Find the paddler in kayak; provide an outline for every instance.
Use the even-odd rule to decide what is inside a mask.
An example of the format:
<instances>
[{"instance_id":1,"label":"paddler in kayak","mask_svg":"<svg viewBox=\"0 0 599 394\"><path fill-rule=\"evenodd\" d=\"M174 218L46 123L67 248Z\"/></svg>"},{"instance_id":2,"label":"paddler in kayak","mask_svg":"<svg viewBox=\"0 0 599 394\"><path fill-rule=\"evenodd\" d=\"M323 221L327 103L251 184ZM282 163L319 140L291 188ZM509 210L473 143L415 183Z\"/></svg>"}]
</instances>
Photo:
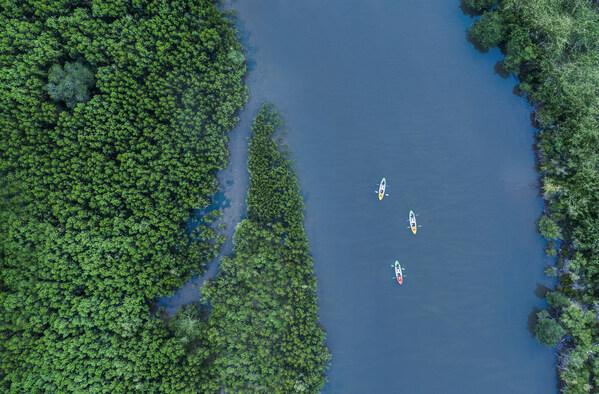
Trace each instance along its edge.
<instances>
[{"instance_id":1,"label":"paddler in kayak","mask_svg":"<svg viewBox=\"0 0 599 394\"><path fill-rule=\"evenodd\" d=\"M374 192L378 194L378 198L379 200L383 200L384 197L388 195L388 194L385 193L386 189L386 179L387 178L383 177L379 185L378 191L374 190L376 191Z\"/></svg>"},{"instance_id":2,"label":"paddler in kayak","mask_svg":"<svg viewBox=\"0 0 599 394\"><path fill-rule=\"evenodd\" d=\"M397 283L400 285L403 285L403 269L400 264L398 260L396 260L394 266L395 274Z\"/></svg>"},{"instance_id":3,"label":"paddler in kayak","mask_svg":"<svg viewBox=\"0 0 599 394\"><path fill-rule=\"evenodd\" d=\"M411 210L409 212L409 220L410 228L413 234L416 235L417 231L417 227L416 217L415 213Z\"/></svg>"}]
</instances>

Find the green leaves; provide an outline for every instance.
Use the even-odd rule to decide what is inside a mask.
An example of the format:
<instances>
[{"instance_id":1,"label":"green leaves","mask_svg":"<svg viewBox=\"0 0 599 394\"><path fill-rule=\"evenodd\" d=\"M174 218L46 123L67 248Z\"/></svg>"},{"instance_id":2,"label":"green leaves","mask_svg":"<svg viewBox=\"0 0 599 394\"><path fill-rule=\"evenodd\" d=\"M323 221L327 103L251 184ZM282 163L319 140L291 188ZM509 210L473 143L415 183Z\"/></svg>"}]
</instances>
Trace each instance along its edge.
<instances>
[{"instance_id":1,"label":"green leaves","mask_svg":"<svg viewBox=\"0 0 599 394\"><path fill-rule=\"evenodd\" d=\"M537 322L535 328L535 334L540 341L545 344L549 346L554 346L558 343L565 333L565 330L553 319L549 315L547 311L543 310L537 314Z\"/></svg>"},{"instance_id":2,"label":"green leaves","mask_svg":"<svg viewBox=\"0 0 599 394\"><path fill-rule=\"evenodd\" d=\"M86 2L54 1L34 1L1 9L0 46L0 180L0 349L0 391L25 392L207 392L216 390L206 374L205 324L196 324L193 316L174 327L160 319L154 311L154 298L174 290L215 255L220 243L217 232L207 226L190 234L186 225L192 210L207 207L217 187L216 172L227 164L226 134L237 122L236 114L248 96L243 81L245 65L229 58L230 51L242 51L231 24L209 0L156 2L115 0ZM72 111L61 111L55 101L64 102Z\"/></svg>"},{"instance_id":3,"label":"green leaves","mask_svg":"<svg viewBox=\"0 0 599 394\"><path fill-rule=\"evenodd\" d=\"M599 337L596 320L599 291L599 175L599 50L599 14L595 5L585 0L502 0L490 11L486 11L470 30L470 36L485 49L498 45L506 56L500 65L505 71L515 74L519 79L520 92L525 94L534 107L534 122L540 129L537 143L540 170L543 178L543 194L546 200L546 209L538 224L539 232L549 240L548 254L557 256L557 266L548 270L549 274L559 276L557 290L548 294L551 315L544 311L540 313L536 334L542 342L553 346L564 334L566 339L560 350L558 365L564 393L585 393L597 391L599 384L599 373L596 344ZM466 4L478 4L479 0L466 0Z\"/></svg>"},{"instance_id":4,"label":"green leaves","mask_svg":"<svg viewBox=\"0 0 599 394\"><path fill-rule=\"evenodd\" d=\"M505 38L505 31L501 16L502 15L496 12L485 12L481 17L469 30L469 37L482 51L487 51L493 47L498 46Z\"/></svg>"},{"instance_id":5,"label":"green leaves","mask_svg":"<svg viewBox=\"0 0 599 394\"><path fill-rule=\"evenodd\" d=\"M552 219L545 215L543 215L540 219L538 223L538 227L539 231L545 238L549 240L562 239L561 231L559 226Z\"/></svg>"},{"instance_id":6,"label":"green leaves","mask_svg":"<svg viewBox=\"0 0 599 394\"><path fill-rule=\"evenodd\" d=\"M229 258L223 259L217 279L202 291L212 306L209 324L211 333L209 342L215 358L212 368L218 386L229 392L285 393L294 392L318 393L324 383L324 370L330 358L324 343L324 333L318 324L315 285L311 260L303 227L303 205L297 181L289 161L272 139L281 122L273 106L263 106L254 121L249 156L250 187L248 193L248 217L237 226L234 238L234 254Z\"/></svg>"},{"instance_id":7,"label":"green leaves","mask_svg":"<svg viewBox=\"0 0 599 394\"><path fill-rule=\"evenodd\" d=\"M461 3L462 9L467 13L471 15L479 15L486 11L488 11L494 6L497 1L495 0L462 0Z\"/></svg>"},{"instance_id":8,"label":"green leaves","mask_svg":"<svg viewBox=\"0 0 599 394\"><path fill-rule=\"evenodd\" d=\"M64 101L68 108L72 108L78 103L82 103L88 101L90 97L89 91L94 82L94 77L92 72L81 63L72 63L66 62L64 68L56 64L51 67L48 74L48 83L46 87L49 95L54 101Z\"/></svg>"}]
</instances>

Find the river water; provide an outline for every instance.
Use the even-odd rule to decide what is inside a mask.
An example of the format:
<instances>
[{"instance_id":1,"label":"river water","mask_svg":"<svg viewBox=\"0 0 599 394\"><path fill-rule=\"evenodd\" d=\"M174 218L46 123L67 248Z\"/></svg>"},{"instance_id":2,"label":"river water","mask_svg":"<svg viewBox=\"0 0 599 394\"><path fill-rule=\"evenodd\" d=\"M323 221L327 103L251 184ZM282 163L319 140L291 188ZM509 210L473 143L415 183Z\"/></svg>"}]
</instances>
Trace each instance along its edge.
<instances>
[{"instance_id":1,"label":"river water","mask_svg":"<svg viewBox=\"0 0 599 394\"><path fill-rule=\"evenodd\" d=\"M534 294L538 283L549 283L541 273L548 262L534 224L542 209L533 152L534 132L530 125L528 104L511 93L515 80L501 78L493 72L499 53L480 54L466 41L465 31L471 20L460 12L458 0L314 0L292 1L263 0L234 2L250 63L250 113L262 99L276 104L286 121L285 140L292 152L306 201L306 225L315 261L321 319L333 357L325 393L502 393L545 394L557 391L553 351L538 344L527 328L528 315L543 302ZM398 258L406 267L406 280L401 288L394 282L391 264ZM406 229L409 209L416 211L421 228L415 237ZM382 176L387 178L389 196L379 203L374 192Z\"/></svg>"},{"instance_id":2,"label":"river water","mask_svg":"<svg viewBox=\"0 0 599 394\"><path fill-rule=\"evenodd\" d=\"M220 176L232 207L225 214L231 224L243 214L242 195L248 180L244 168L247 130L259 104L265 100L275 103L286 121L285 140L292 152L306 202L306 226L315 262L321 319L333 358L324 393L388 393L427 394L502 393L545 394L557 391L553 351L538 344L526 326L533 308L544 305L534 292L539 284L551 284L542 274L549 261L543 254L544 245L534 226L542 210L533 151L534 135L526 102L512 94L514 79L503 79L492 72L500 53L479 54L467 41L465 31L471 20L460 12L458 0L293 0L234 1L239 27L248 53L250 100L237 130L232 133L232 166ZM160 301L171 311L195 297L198 278L174 296ZM390 266L398 258L407 269L403 287L397 286ZM421 228L414 237L407 228L408 210L416 211ZM374 192L382 176L387 178L389 196L379 203Z\"/></svg>"}]
</instances>

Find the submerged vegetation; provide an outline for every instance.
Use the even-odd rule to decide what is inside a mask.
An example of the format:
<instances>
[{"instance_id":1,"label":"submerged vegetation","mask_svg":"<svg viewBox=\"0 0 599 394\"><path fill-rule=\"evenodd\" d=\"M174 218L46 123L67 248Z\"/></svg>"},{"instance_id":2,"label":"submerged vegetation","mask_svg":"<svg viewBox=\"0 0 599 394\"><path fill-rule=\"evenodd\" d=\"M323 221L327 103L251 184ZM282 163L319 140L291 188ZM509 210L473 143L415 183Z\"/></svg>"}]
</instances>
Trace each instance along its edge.
<instances>
[{"instance_id":1,"label":"submerged vegetation","mask_svg":"<svg viewBox=\"0 0 599 394\"><path fill-rule=\"evenodd\" d=\"M234 239L234 254L223 260L219 277L203 291L213 307L209 322L209 339L215 354L214 368L217 384L228 392L262 392L267 393L318 392L324 383L324 370L329 358L324 342L324 333L317 322L316 286L308 244L303 225L303 203L298 184L288 159L277 147L272 137L279 124L278 114L270 106L263 106L255 120L249 151L250 186L248 193L248 217L238 225Z\"/></svg>"},{"instance_id":2,"label":"submerged vegetation","mask_svg":"<svg viewBox=\"0 0 599 394\"><path fill-rule=\"evenodd\" d=\"M597 2L588 0L503 0L497 1L475 0L463 0L464 9L481 16L469 31L471 39L484 50L498 46L505 56L500 65L502 69L517 76L519 80L517 90L534 105L534 122L539 129L537 147L546 210L539 222L539 232L548 239L548 254L557 255L557 265L545 271L549 274L558 277L557 289L547 294L548 310L539 313L536 331L539 340L550 345L558 345L558 368L563 393L596 393L599 389L599 77L599 11Z\"/></svg>"},{"instance_id":3,"label":"submerged vegetation","mask_svg":"<svg viewBox=\"0 0 599 394\"><path fill-rule=\"evenodd\" d=\"M177 288L216 254L219 237L206 225L190 234L185 226L192 210L207 206L217 187L215 173L227 163L226 132L237 123L236 114L246 100L244 57L234 29L211 0L184 1L78 1L42 0L25 2L9 1L0 6L0 233L0 392L111 392L201 392L208 382L202 364L207 353L197 339L203 328L184 324L184 317L166 324L152 312L152 300Z\"/></svg>"}]
</instances>

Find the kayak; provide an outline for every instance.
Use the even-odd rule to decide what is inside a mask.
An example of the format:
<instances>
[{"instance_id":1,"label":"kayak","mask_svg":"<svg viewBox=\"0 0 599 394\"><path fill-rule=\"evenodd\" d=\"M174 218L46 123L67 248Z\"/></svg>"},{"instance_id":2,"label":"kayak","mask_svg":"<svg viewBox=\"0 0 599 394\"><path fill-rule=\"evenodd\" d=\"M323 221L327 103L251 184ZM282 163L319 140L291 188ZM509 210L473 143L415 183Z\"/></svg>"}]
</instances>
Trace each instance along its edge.
<instances>
[{"instance_id":1,"label":"kayak","mask_svg":"<svg viewBox=\"0 0 599 394\"><path fill-rule=\"evenodd\" d=\"M396 260L394 266L395 271L396 279L399 285L402 285L403 283L403 270L398 260Z\"/></svg>"},{"instance_id":2,"label":"kayak","mask_svg":"<svg viewBox=\"0 0 599 394\"><path fill-rule=\"evenodd\" d=\"M417 233L417 229L416 216L415 214L411 209L409 213L409 218L410 228L413 234L415 235Z\"/></svg>"},{"instance_id":3,"label":"kayak","mask_svg":"<svg viewBox=\"0 0 599 394\"><path fill-rule=\"evenodd\" d=\"M383 200L384 196L385 196L386 182L386 178L383 177L380 183L378 192L378 196L379 200Z\"/></svg>"}]
</instances>

